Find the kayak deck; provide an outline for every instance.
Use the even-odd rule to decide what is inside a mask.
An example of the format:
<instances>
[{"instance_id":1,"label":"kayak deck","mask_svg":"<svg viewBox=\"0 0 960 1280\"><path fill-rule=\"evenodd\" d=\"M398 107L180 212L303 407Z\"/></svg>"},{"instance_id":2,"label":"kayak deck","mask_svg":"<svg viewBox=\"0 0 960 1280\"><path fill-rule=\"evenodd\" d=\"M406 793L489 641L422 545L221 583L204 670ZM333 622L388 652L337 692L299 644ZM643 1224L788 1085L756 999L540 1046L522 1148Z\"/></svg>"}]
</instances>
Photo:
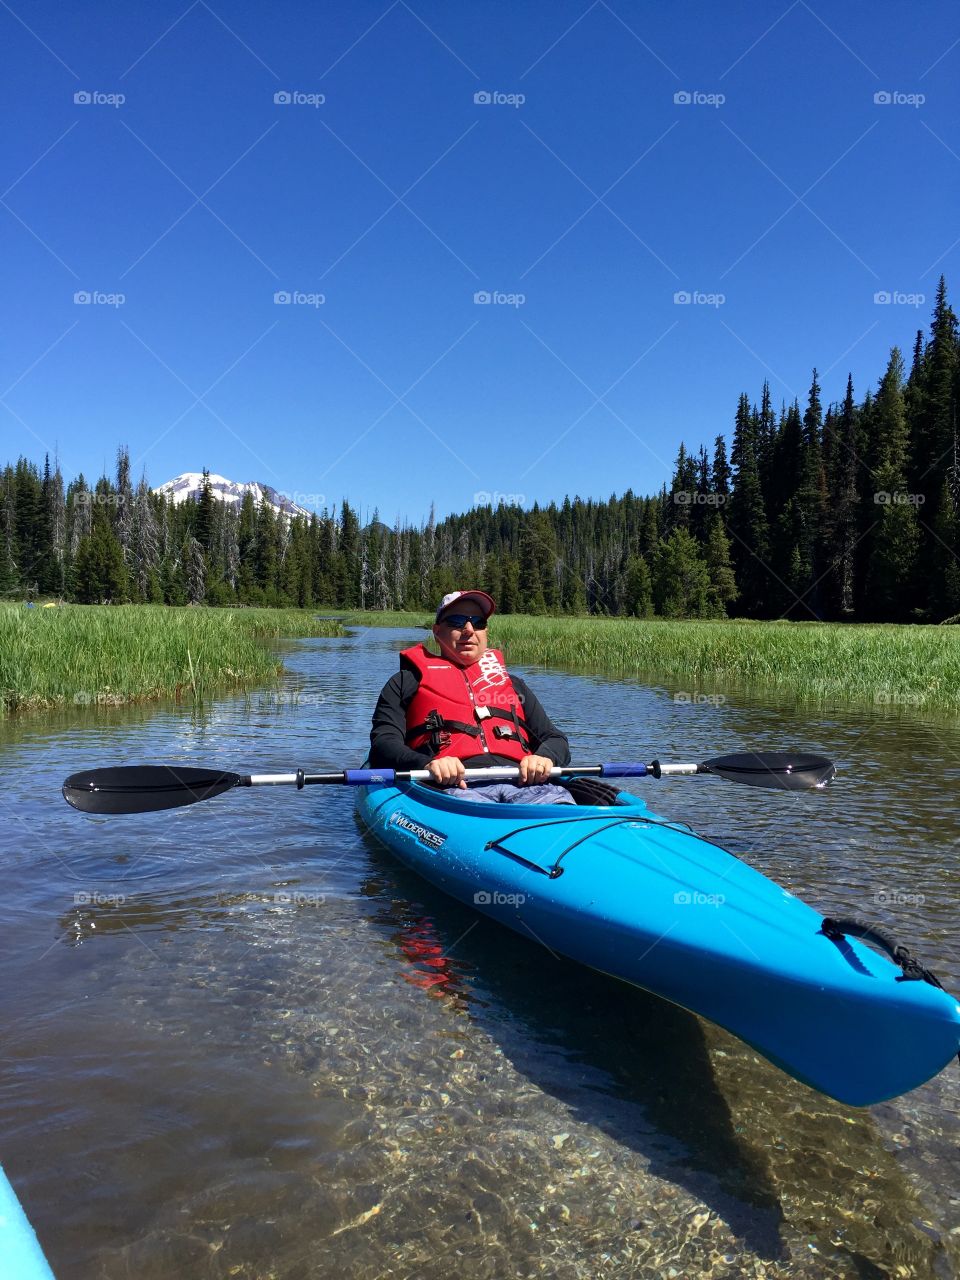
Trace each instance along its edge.
<instances>
[{"instance_id":1,"label":"kayak deck","mask_svg":"<svg viewBox=\"0 0 960 1280\"><path fill-rule=\"evenodd\" d=\"M796 1078L846 1103L865 1106L913 1089L940 1071L960 1049L960 1006L953 997L924 981L906 981L898 966L860 942L825 935L820 914L762 874L680 823L670 823L650 812L641 798L622 791L615 807L494 805L457 800L453 794L412 783L361 788L357 803L361 820L400 860L451 896L555 951L670 1000L725 1027Z\"/></svg>"}]
</instances>

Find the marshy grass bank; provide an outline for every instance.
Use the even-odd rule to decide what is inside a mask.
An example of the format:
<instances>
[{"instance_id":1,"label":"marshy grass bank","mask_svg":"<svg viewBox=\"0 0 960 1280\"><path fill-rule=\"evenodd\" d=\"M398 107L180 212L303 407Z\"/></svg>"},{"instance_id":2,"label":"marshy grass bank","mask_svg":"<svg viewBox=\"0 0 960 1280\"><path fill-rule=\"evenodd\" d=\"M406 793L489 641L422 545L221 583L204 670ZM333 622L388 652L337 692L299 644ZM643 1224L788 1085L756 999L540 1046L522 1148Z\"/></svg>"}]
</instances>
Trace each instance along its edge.
<instances>
[{"instance_id":1,"label":"marshy grass bank","mask_svg":"<svg viewBox=\"0 0 960 1280\"><path fill-rule=\"evenodd\" d=\"M173 696L199 701L216 688L266 681L279 675L283 668L269 644L277 639L344 634L335 619L318 617L312 610L185 608L143 605L99 606L68 605L61 608L28 608L21 604L0 604L0 715L27 709L75 705L116 705Z\"/></svg>"},{"instance_id":2,"label":"marshy grass bank","mask_svg":"<svg viewBox=\"0 0 960 1280\"><path fill-rule=\"evenodd\" d=\"M489 640L515 662L632 677L646 676L677 680L689 687L724 685L785 690L803 699L960 712L960 627L743 621L678 621L497 615L491 621ZM433 621L429 615L414 613L350 613L342 618L349 625L424 626Z\"/></svg>"}]
</instances>

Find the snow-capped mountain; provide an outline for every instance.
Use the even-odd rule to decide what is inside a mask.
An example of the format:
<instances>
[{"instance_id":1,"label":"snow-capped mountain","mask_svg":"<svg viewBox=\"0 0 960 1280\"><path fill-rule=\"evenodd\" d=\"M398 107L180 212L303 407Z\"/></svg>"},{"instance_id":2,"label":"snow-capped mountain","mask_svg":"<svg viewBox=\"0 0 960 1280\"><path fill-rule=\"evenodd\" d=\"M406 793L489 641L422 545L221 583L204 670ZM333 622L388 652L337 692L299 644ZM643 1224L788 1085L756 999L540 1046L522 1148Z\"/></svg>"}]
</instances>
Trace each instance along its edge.
<instances>
[{"instance_id":1,"label":"snow-capped mountain","mask_svg":"<svg viewBox=\"0 0 960 1280\"><path fill-rule=\"evenodd\" d=\"M219 501L240 504L247 492L251 493L256 505L266 502L277 512L291 518L298 516L309 518L312 513L292 500L289 496L280 493L270 486L255 482L238 483L216 474L210 473L209 480L214 497ZM202 473L186 472L156 487L153 491L164 496L175 504L190 500L198 500L201 494L203 479Z\"/></svg>"}]
</instances>

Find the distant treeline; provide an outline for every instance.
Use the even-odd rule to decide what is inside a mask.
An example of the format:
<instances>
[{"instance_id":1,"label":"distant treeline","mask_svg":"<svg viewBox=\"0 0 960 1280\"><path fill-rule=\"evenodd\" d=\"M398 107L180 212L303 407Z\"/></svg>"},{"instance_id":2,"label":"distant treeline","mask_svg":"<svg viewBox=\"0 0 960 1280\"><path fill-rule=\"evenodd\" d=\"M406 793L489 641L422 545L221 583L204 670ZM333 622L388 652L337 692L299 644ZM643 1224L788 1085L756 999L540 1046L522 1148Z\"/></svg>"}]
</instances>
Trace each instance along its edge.
<instances>
[{"instance_id":1,"label":"distant treeline","mask_svg":"<svg viewBox=\"0 0 960 1280\"><path fill-rule=\"evenodd\" d=\"M376 609L427 609L456 585L477 584L492 592L502 612L573 613L636 616L941 621L960 612L958 403L960 391L958 324L940 279L929 337L917 331L909 374L896 347L876 388L857 403L850 378L843 401L823 408L816 370L804 409L797 402L774 411L768 383L757 405L740 396L729 453L723 435L694 455L681 446L671 486L648 498L628 492L604 502L567 497L560 506L484 506L416 528L384 525L375 514L364 527L354 506L290 520L247 495L240 505L218 501L206 484L199 499L177 505L152 492L144 476L133 484L127 450L119 450L115 477L101 477L91 489L82 475L67 485L48 457L42 470L23 457L0 474L0 596L53 595L75 601L321 606Z\"/></svg>"}]
</instances>

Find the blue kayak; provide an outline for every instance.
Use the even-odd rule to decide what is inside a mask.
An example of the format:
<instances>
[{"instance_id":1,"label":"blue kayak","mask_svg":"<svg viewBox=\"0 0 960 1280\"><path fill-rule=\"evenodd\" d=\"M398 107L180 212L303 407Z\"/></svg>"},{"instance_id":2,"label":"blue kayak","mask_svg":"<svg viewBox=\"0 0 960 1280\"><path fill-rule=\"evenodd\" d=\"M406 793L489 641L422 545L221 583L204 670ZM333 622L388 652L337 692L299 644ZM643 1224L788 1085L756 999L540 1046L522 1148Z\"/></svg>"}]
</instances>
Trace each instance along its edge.
<instances>
[{"instance_id":1,"label":"blue kayak","mask_svg":"<svg viewBox=\"0 0 960 1280\"><path fill-rule=\"evenodd\" d=\"M357 803L360 820L399 860L452 897L554 951L658 995L727 1029L795 1078L844 1103L864 1106L903 1094L935 1076L960 1050L960 1006L953 996L861 942L825 927L822 915L759 872L681 823L668 822L648 810L642 798L620 791L615 806L493 805L457 800L453 793L413 783L361 786Z\"/></svg>"},{"instance_id":2,"label":"blue kayak","mask_svg":"<svg viewBox=\"0 0 960 1280\"><path fill-rule=\"evenodd\" d=\"M55 1280L35 1234L11 1185L0 1167L0 1280Z\"/></svg>"}]
</instances>

